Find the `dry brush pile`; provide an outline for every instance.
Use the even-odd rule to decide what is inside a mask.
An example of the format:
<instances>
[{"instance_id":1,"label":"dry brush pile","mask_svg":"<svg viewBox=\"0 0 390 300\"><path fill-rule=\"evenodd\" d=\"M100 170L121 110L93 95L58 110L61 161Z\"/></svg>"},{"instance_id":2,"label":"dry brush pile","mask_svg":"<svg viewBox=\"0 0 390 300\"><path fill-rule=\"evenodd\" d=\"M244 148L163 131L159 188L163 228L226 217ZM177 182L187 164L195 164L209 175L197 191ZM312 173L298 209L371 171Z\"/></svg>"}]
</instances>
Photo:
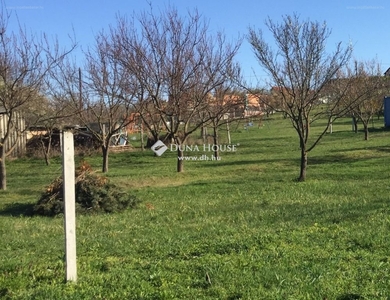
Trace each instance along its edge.
<instances>
[{"instance_id":1,"label":"dry brush pile","mask_svg":"<svg viewBox=\"0 0 390 300\"><path fill-rule=\"evenodd\" d=\"M94 173L88 163L82 162L76 171L75 178L75 189L76 211L79 213L112 213L121 211L130 208L135 208L140 201L137 197L126 192L121 191L121 188L110 182L108 178ZM61 175L55 179L45 190L38 201L33 210L34 214L49 216L54 216L64 212L63 189L63 179Z\"/></svg>"}]
</instances>

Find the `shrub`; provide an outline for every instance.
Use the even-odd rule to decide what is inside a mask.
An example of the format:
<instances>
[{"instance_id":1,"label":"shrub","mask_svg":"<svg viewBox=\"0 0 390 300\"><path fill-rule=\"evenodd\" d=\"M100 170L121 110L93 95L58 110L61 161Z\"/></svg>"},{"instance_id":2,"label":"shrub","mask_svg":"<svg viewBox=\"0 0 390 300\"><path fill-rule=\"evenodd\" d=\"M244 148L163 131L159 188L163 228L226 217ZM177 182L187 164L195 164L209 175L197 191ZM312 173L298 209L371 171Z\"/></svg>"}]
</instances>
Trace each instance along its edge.
<instances>
[{"instance_id":1,"label":"shrub","mask_svg":"<svg viewBox=\"0 0 390 300\"><path fill-rule=\"evenodd\" d=\"M119 187L114 184L110 183L107 177L101 176L94 173L91 168L86 162L82 162L80 166L76 171L75 178L75 189L76 211L79 213L109 213L118 212L130 208L136 207L140 200L134 196L122 191ZM63 178L60 176L51 183L42 194L36 205L33 209L34 214L49 216L53 216L64 212L63 189Z\"/></svg>"}]
</instances>

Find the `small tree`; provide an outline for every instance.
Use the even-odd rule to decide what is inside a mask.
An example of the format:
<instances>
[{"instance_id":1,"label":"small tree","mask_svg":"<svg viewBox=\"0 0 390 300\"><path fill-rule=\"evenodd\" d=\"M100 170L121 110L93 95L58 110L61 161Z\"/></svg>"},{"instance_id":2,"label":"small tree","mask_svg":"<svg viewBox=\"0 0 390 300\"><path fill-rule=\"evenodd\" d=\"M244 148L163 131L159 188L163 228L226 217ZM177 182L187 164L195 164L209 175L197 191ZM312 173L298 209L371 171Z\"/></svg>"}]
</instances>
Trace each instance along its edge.
<instances>
[{"instance_id":1,"label":"small tree","mask_svg":"<svg viewBox=\"0 0 390 300\"><path fill-rule=\"evenodd\" d=\"M126 130L126 126L131 122L130 115L133 111L132 106L135 97L137 93L137 85L130 74L119 64L110 34L102 33L96 37L96 48L87 52L87 64L86 68L87 74L87 79L86 86L90 92L86 110L79 114L80 118L101 145L103 161L102 166L102 172L108 172L108 165L109 147L113 136L123 130ZM98 128L93 128L87 120L94 121Z\"/></svg>"},{"instance_id":2,"label":"small tree","mask_svg":"<svg viewBox=\"0 0 390 300\"><path fill-rule=\"evenodd\" d=\"M94 48L88 50L86 54L86 63L83 73L82 70L69 60L60 65L52 72L52 76L55 80L51 87L51 91L58 102L74 112L74 117L72 121L78 123L70 125L82 125L86 127L90 133L100 146L102 151L102 172L108 172L108 165L109 149L113 136L125 129L127 125L131 122L130 114L133 112L132 107L132 102L137 92L133 79L122 66L118 63L117 56L113 47L112 35L102 32L96 36L96 43Z\"/></svg>"},{"instance_id":3,"label":"small tree","mask_svg":"<svg viewBox=\"0 0 390 300\"><path fill-rule=\"evenodd\" d=\"M138 97L138 101L133 105L134 109L139 116L140 120L141 131L143 126L145 126L150 136L153 143L162 138L161 135L163 131L163 123L159 112L154 105L153 101L150 98L144 99L148 96L143 93L141 87L140 91L141 91Z\"/></svg>"},{"instance_id":4,"label":"small tree","mask_svg":"<svg viewBox=\"0 0 390 300\"><path fill-rule=\"evenodd\" d=\"M229 123L231 117L234 113L236 111L244 108L245 102L245 96L243 93L235 92L231 89L233 87L229 84L230 85L222 85L217 87L213 93L213 97L209 100L209 104L206 109L207 116L210 120L210 124L213 130L212 136L214 145L219 145L219 131L222 125L226 125L226 129L228 133L228 143L231 143ZM216 147L214 151L214 157L217 158L219 157L218 147ZM241 113L241 116L235 119L244 117Z\"/></svg>"},{"instance_id":5,"label":"small tree","mask_svg":"<svg viewBox=\"0 0 390 300\"><path fill-rule=\"evenodd\" d=\"M350 113L352 117L355 130L357 133L357 124L360 120L363 126L365 140L369 140L369 124L382 108L383 103L383 99L386 95L390 87L388 78L383 76L379 63L374 60L370 61L362 62L355 61L354 68L347 68L347 77L349 81L348 88L345 98L345 101L340 104L350 106Z\"/></svg>"},{"instance_id":6,"label":"small tree","mask_svg":"<svg viewBox=\"0 0 390 300\"><path fill-rule=\"evenodd\" d=\"M52 148L52 141L53 135L56 129L60 127L61 120L70 116L62 114L65 113L61 107L57 107L55 103L47 98L42 96L37 98L36 104L31 107L27 115L29 128L36 127L38 132L35 136L32 137L33 141L39 141L39 147L42 151L46 165L50 165L50 160Z\"/></svg>"},{"instance_id":7,"label":"small tree","mask_svg":"<svg viewBox=\"0 0 390 300\"><path fill-rule=\"evenodd\" d=\"M310 21L301 22L297 15L285 16L280 24L268 19L266 25L274 37L278 51L274 51L264 37L262 31L250 28L248 38L258 62L270 76L270 85L275 88L276 95L281 103L279 110L283 112L290 120L298 136L301 154L299 181L304 181L306 177L308 154L318 143L324 135L335 116L338 99L330 106L322 110L323 104L319 101L325 86L337 77L338 72L350 59L352 48L343 50L340 43L336 45L336 51L330 55L326 53L326 41L329 36L330 32L325 23L314 22ZM311 124L321 118L325 120L325 125L320 134L311 138Z\"/></svg>"},{"instance_id":8,"label":"small tree","mask_svg":"<svg viewBox=\"0 0 390 300\"><path fill-rule=\"evenodd\" d=\"M10 17L3 8L0 13L0 105L3 114L7 117L3 132L0 138L0 189L5 190L7 186L6 183L6 150L5 146L12 132L22 133L27 127L19 128L14 120L15 115L25 113L27 115L36 103L37 98L41 97L46 81L50 69L62 61L64 58L74 47L73 45L70 51L60 51L57 43L51 44L45 36L40 38L32 35L28 35L22 28L17 33L8 31L7 24Z\"/></svg>"}]
</instances>

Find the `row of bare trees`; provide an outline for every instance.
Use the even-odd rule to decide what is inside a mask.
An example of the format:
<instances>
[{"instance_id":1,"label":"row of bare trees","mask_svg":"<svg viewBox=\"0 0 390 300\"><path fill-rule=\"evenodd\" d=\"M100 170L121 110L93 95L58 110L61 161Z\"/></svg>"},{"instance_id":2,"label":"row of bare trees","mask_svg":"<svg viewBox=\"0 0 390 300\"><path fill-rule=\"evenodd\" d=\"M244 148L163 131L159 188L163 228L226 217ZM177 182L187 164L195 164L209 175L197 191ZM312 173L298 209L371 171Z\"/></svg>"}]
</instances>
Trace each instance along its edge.
<instances>
[{"instance_id":1,"label":"row of bare trees","mask_svg":"<svg viewBox=\"0 0 390 300\"><path fill-rule=\"evenodd\" d=\"M224 89L233 88L234 79L238 78L240 69L234 60L241 42L229 43L221 32L211 36L208 29L208 24L196 11L182 18L175 9L171 9L158 16L145 13L138 18L140 30L136 30L135 26L124 18L118 19L118 26L110 31L112 49L111 56L120 63L127 72L132 76L139 86L139 92L135 107L157 139L161 127L178 147L177 171L181 172L183 168L183 151L181 146L185 144L189 136L204 125L215 119L221 118L221 108L211 95L215 95ZM150 116L153 124L148 121L145 113ZM157 119L152 115L157 115Z\"/></svg>"},{"instance_id":2,"label":"row of bare trees","mask_svg":"<svg viewBox=\"0 0 390 300\"><path fill-rule=\"evenodd\" d=\"M240 105L240 99L232 97L236 101L228 101L226 95L236 88L237 79L240 75L240 69L235 60L241 41L229 42L222 33L210 34L207 22L196 10L181 18L176 9L170 8L158 15L153 15L152 10L133 17L130 21L125 17L118 17L116 25L96 35L94 46L85 51L85 63L81 67L69 54L76 46L61 52L57 44L53 49L46 39L40 40L28 36L23 32L8 34L4 23L0 51L2 88L0 97L2 106L9 117L9 132L16 130L21 131L25 129L12 128L12 115L16 109L21 112L31 121L26 126L34 124L44 125L48 132L64 125L77 125L85 126L98 142L102 150L102 171L107 173L109 149L111 138L133 121L131 114L138 114L146 127L156 140L160 138L162 132L179 146L184 145L190 135L207 124L221 125L221 119L232 107ZM5 152L1 150L2 158L0 164L1 189L6 189ZM178 147L177 171L183 171L183 147ZM45 151L47 163L50 148ZM2 146L8 135L4 135L2 139ZM2 20L6 21L9 16L3 16Z\"/></svg>"},{"instance_id":3,"label":"row of bare trees","mask_svg":"<svg viewBox=\"0 0 390 300\"><path fill-rule=\"evenodd\" d=\"M110 141L112 137L133 121L132 114L137 114L155 141L167 137L178 146L177 172L183 171L183 147L190 136L199 129L204 133L206 125L213 128L214 144L218 144L218 129L223 125L229 126L228 114L245 106L245 92L258 96L259 105L266 107L265 112L280 111L289 118L298 135L301 154L300 182L306 179L307 155L319 142L335 119L350 114L357 117L366 126L377 109L374 98L380 103L380 98L387 89L387 81L382 78L372 64L357 63L353 73L348 66L352 53L352 47L343 49L339 43L332 54L326 53L326 41L331 33L324 23L301 21L297 15L283 17L281 24L269 20L265 23L275 39L277 50L273 50L259 30L250 27L248 39L261 66L268 72L272 89L271 95L265 96L256 89L249 87L241 80L239 64L235 60L242 40L228 41L223 33L210 34L207 21L196 10L182 17L175 8L169 8L156 16L151 9L130 19L119 16L115 25L96 35L94 45L85 52L84 65L80 66L69 55L75 47L74 43L68 50L61 50L57 43L49 43L48 39L29 36L23 31L8 34L6 23L9 15L1 15L0 50L0 104L9 121L0 142L0 189L6 189L5 149L4 144L12 130L22 131L26 128L14 128L13 115L17 110L25 114L28 124L44 124L50 133L55 127L78 124L88 128L102 149L102 171L107 173ZM321 119L327 122L318 135L312 135L310 129L313 123Z\"/></svg>"},{"instance_id":4,"label":"row of bare trees","mask_svg":"<svg viewBox=\"0 0 390 300\"><path fill-rule=\"evenodd\" d=\"M353 65L347 67L344 75L345 79L339 81L339 87L346 92L340 107L348 107L348 114L352 119L353 127L355 132L358 132L358 123L362 123L364 134L364 139L369 140L369 123L374 121L374 117L381 115L383 112L383 100L385 96L389 95L390 87L390 78L382 75L383 73L380 67L380 63L376 60L362 62L354 61Z\"/></svg>"}]
</instances>

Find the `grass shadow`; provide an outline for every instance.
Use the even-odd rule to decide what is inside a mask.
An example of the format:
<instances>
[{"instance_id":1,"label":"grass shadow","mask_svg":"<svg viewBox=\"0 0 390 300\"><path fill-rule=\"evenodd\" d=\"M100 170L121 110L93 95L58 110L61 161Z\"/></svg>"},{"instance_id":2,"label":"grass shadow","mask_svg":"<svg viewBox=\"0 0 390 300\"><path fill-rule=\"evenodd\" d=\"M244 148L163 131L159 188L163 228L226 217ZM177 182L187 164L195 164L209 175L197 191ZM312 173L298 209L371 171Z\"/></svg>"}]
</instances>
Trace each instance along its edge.
<instances>
[{"instance_id":1,"label":"grass shadow","mask_svg":"<svg viewBox=\"0 0 390 300\"><path fill-rule=\"evenodd\" d=\"M390 152L390 147L373 147L374 149L375 150L379 152Z\"/></svg>"},{"instance_id":2,"label":"grass shadow","mask_svg":"<svg viewBox=\"0 0 390 300\"><path fill-rule=\"evenodd\" d=\"M378 158L378 157L374 156L368 157L370 158L364 157L353 157L345 155L329 155L325 156L317 156L309 157L308 160L308 165L313 165L339 163L347 163L347 164L359 161Z\"/></svg>"},{"instance_id":3,"label":"grass shadow","mask_svg":"<svg viewBox=\"0 0 390 300\"><path fill-rule=\"evenodd\" d=\"M35 204L33 203L10 203L12 204L7 204L1 209L0 210L0 216L29 216L27 217L33 216L33 209Z\"/></svg>"},{"instance_id":4,"label":"grass shadow","mask_svg":"<svg viewBox=\"0 0 390 300\"><path fill-rule=\"evenodd\" d=\"M367 151L386 152L390 152L390 146L372 146L368 147L366 146L362 146L360 147L356 147L347 149L343 149L344 154L345 153L359 151ZM333 152L340 153L340 150L336 149L332 149L334 150L330 150L330 152Z\"/></svg>"},{"instance_id":5,"label":"grass shadow","mask_svg":"<svg viewBox=\"0 0 390 300\"><path fill-rule=\"evenodd\" d=\"M295 224L307 224L315 220L329 224L335 224L343 222L357 222L361 220L365 220L379 211L387 211L388 201L387 199L377 199L364 205L360 202L352 202L343 204L327 206L321 203L292 203L286 203L274 205L273 206L279 213L279 220L276 222L291 222Z\"/></svg>"},{"instance_id":6,"label":"grass shadow","mask_svg":"<svg viewBox=\"0 0 390 300\"><path fill-rule=\"evenodd\" d=\"M364 299L364 297L360 295L356 294L343 294L345 295L341 295L336 298L336 300L353 300Z\"/></svg>"},{"instance_id":7,"label":"grass shadow","mask_svg":"<svg viewBox=\"0 0 390 300\"><path fill-rule=\"evenodd\" d=\"M384 127L369 127L369 131L370 133L379 132L388 132L390 131L390 127L386 127L382 126ZM361 129L357 131L364 133L364 130L363 129Z\"/></svg>"},{"instance_id":8,"label":"grass shadow","mask_svg":"<svg viewBox=\"0 0 390 300\"><path fill-rule=\"evenodd\" d=\"M210 163L213 163L212 167L235 166L256 165L266 165L269 163L282 163L285 165L299 165L299 159L293 158L289 159L283 158L276 158L274 159L262 159L246 160L222 161L210 161ZM210 164L204 164L199 167L203 168L207 168L210 167Z\"/></svg>"}]
</instances>

